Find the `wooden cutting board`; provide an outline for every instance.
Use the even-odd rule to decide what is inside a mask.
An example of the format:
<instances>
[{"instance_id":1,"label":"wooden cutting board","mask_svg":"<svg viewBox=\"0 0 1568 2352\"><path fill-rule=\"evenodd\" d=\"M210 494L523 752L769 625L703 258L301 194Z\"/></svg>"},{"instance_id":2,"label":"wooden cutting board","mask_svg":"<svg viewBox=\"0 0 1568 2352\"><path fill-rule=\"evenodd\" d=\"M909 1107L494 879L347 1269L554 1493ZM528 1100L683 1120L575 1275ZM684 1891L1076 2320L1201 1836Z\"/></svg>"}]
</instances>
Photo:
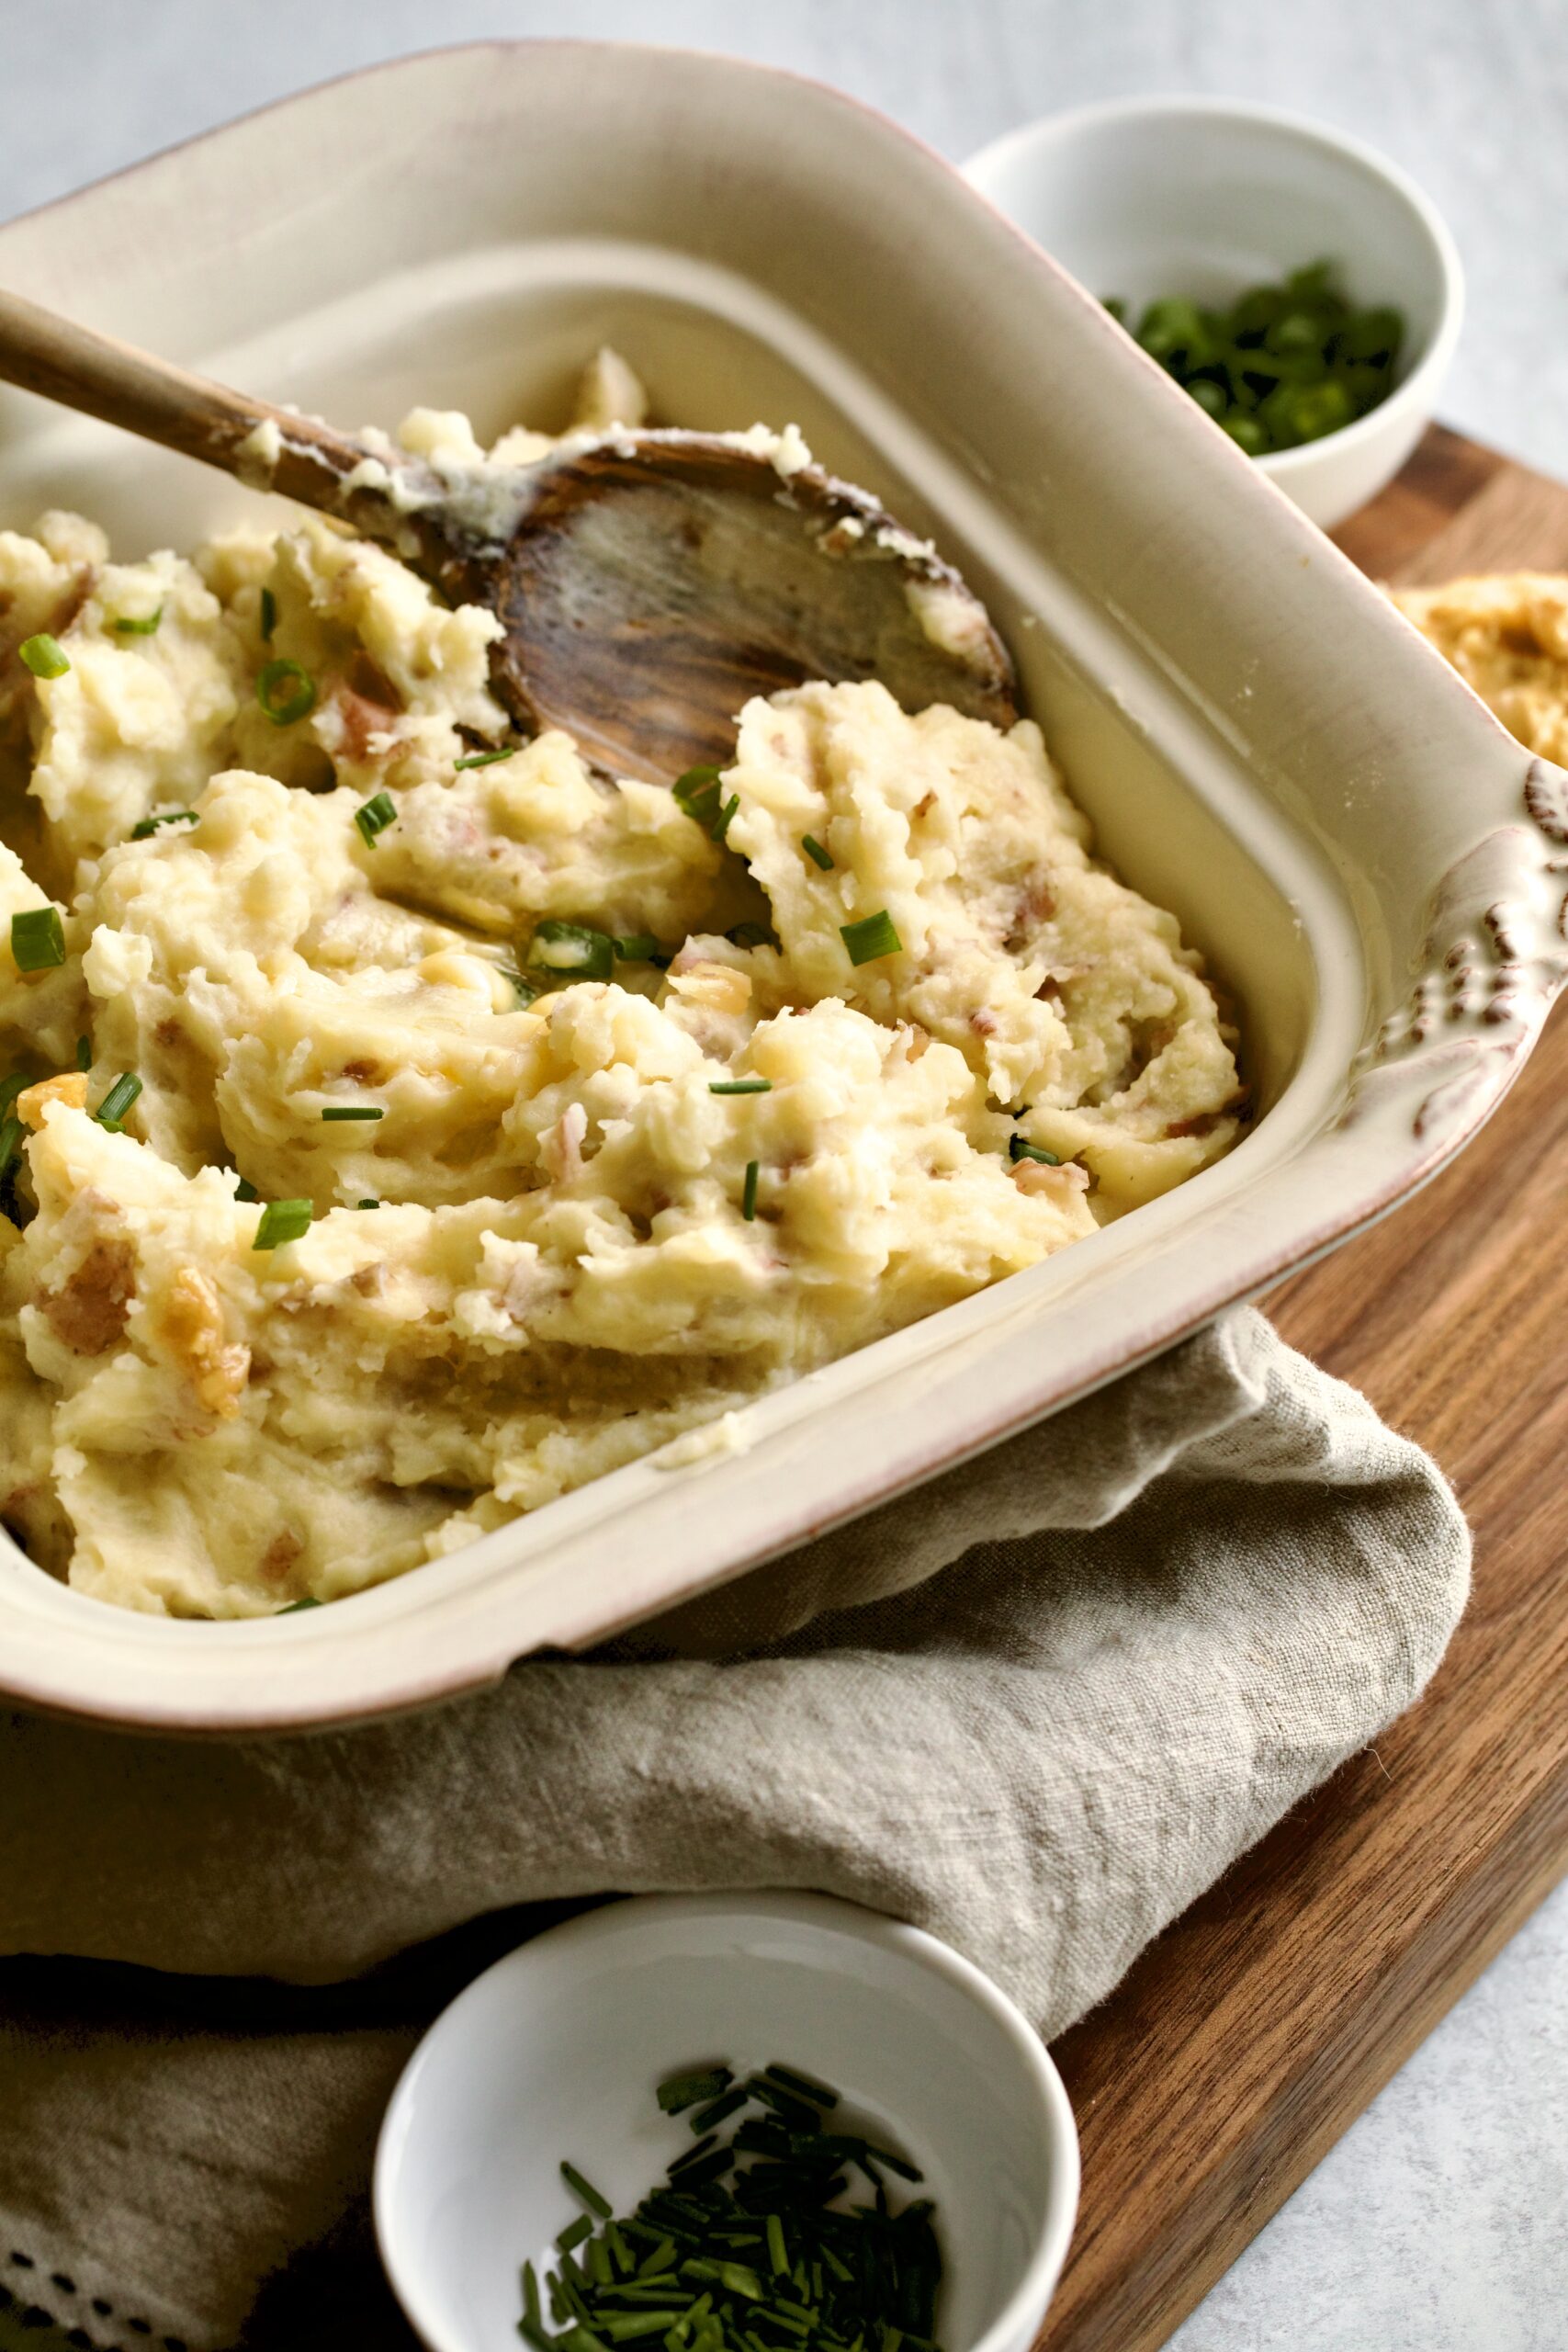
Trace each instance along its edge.
<instances>
[{"instance_id":1,"label":"wooden cutting board","mask_svg":"<svg viewBox=\"0 0 1568 2352\"><path fill-rule=\"evenodd\" d=\"M1082 2132L1084 2187L1077 2238L1042 2343L1044 2352L1155 2352L1568 1868L1568 1021L1559 1012L1494 1121L1445 1174L1391 1217L1263 1302L1291 1342L1363 1391L1393 1424L1428 1448L1455 1481L1476 1535L1474 1597L1443 1665L1421 1703L1292 1815L1145 1952L1114 1996L1055 2048ZM1433 428L1396 481L1335 536L1372 576L1399 584L1438 583L1465 571L1568 568L1568 489L1445 429Z\"/></svg>"}]
</instances>

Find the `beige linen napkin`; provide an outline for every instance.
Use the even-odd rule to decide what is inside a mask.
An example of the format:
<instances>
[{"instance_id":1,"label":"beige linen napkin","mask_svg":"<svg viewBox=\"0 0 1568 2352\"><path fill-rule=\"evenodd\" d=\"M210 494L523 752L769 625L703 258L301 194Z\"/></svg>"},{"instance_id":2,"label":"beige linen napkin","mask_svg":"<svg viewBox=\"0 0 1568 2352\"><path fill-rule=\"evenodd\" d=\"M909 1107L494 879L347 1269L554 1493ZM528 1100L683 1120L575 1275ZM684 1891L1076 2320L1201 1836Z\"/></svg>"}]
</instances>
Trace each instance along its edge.
<instances>
[{"instance_id":1,"label":"beige linen napkin","mask_svg":"<svg viewBox=\"0 0 1568 2352\"><path fill-rule=\"evenodd\" d=\"M1143 1946L1285 1811L1412 1701L1438 1663L1468 1590L1469 1537L1454 1498L1427 1457L1246 1310L1007 1444L592 1658L527 1661L494 1690L423 1716L345 1734L221 1746L123 1737L17 1715L0 1722L0 1789L6 1838L0 1953L73 1955L0 1964L0 2280L97 2344L407 2345L377 2280L359 2215L378 2110L422 2023L484 1961L538 1921L505 1907L654 1889L795 1886L827 1890L916 1921L972 1955L1053 2035L1106 1994Z\"/></svg>"}]
</instances>

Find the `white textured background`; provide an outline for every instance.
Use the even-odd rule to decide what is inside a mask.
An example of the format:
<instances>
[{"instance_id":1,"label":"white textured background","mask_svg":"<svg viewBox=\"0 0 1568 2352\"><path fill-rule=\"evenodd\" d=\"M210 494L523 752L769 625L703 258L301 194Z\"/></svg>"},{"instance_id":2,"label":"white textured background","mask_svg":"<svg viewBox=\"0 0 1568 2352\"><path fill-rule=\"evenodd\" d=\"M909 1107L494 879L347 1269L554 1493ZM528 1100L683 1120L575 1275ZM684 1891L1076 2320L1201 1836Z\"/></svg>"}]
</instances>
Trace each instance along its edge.
<instances>
[{"instance_id":1,"label":"white textured background","mask_svg":"<svg viewBox=\"0 0 1568 2352\"><path fill-rule=\"evenodd\" d=\"M896 115L955 159L1030 116L1113 94L1183 89L1267 98L1357 131L1395 156L1426 186L1454 228L1470 276L1470 318L1444 412L1452 423L1568 474L1568 0L0 0L0 218L20 210L303 85L417 47L495 34L645 38L731 51L830 78ZM1568 2352L1568 1889L1538 1916L1173 2339L1179 2352Z\"/></svg>"}]
</instances>

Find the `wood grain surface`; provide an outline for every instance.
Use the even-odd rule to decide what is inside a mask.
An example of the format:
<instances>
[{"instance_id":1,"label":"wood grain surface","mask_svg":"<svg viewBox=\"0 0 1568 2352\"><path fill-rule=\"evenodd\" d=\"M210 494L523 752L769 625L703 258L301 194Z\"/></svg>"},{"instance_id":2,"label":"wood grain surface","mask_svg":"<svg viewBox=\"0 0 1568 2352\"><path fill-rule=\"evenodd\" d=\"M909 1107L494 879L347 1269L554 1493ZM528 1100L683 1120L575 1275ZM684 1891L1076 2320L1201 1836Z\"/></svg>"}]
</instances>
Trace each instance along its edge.
<instances>
[{"instance_id":1,"label":"wood grain surface","mask_svg":"<svg viewBox=\"0 0 1568 2352\"><path fill-rule=\"evenodd\" d=\"M1062 2040L1055 2052L1080 2121L1085 2181L1078 2235L1042 2344L1050 2352L1155 2352L1568 1868L1568 1019L1556 1017L1495 1120L1443 1176L1383 1223L1285 1285L1264 1304L1290 1341L1366 1393L1388 1420L1431 1450L1454 1480L1475 1532L1473 1600L1441 1669L1420 1703L1289 1818L1147 1951L1111 1999ZM1337 536L1358 564L1388 582L1434 582L1471 570L1568 569L1568 490L1441 428L1433 428L1398 481Z\"/></svg>"}]
</instances>

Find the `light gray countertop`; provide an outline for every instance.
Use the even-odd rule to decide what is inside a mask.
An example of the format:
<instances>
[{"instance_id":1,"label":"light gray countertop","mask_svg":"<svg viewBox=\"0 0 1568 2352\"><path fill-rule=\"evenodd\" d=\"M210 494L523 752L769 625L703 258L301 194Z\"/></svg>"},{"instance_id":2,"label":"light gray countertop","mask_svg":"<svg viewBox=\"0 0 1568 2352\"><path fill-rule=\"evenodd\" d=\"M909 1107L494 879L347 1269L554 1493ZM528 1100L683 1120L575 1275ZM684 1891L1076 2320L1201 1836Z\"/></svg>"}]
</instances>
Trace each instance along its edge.
<instances>
[{"instance_id":1,"label":"light gray countertop","mask_svg":"<svg viewBox=\"0 0 1568 2352\"><path fill-rule=\"evenodd\" d=\"M9 5L0 87L0 218L10 215L292 89L383 56L460 39L555 33L650 39L741 52L829 78L888 110L954 158L1031 116L1102 96L1170 89L1268 98L1359 133L1404 163L1435 198L1454 229L1470 277L1469 322L1444 409L1448 419L1548 469L1568 473L1568 15L1562 0L1331 0L1272 9L1247 0L271 0L264 9L225 0L61 0L47 11ZM1564 2352L1568 2321L1568 1888L1548 1903L1172 2339L1179 2352Z\"/></svg>"}]
</instances>

